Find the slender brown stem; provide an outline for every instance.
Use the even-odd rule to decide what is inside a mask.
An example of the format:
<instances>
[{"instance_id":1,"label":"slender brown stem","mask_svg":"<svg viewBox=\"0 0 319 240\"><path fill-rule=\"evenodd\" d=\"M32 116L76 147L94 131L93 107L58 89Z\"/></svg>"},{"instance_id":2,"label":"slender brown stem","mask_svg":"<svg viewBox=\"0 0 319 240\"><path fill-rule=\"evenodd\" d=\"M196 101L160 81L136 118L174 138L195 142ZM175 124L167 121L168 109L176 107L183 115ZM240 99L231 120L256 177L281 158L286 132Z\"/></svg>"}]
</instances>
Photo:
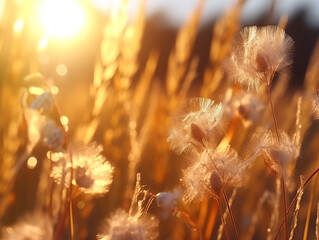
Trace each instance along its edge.
<instances>
[{"instance_id":1,"label":"slender brown stem","mask_svg":"<svg viewBox=\"0 0 319 240\"><path fill-rule=\"evenodd\" d=\"M68 194L67 201L67 205L69 202L69 212L70 228L70 232L71 240L75 239L74 238L74 234L73 217L72 199L72 195L73 185L72 183L73 179L73 163L72 156L72 152L69 148L70 160L71 164L70 173L70 182Z\"/></svg>"},{"instance_id":2,"label":"slender brown stem","mask_svg":"<svg viewBox=\"0 0 319 240\"><path fill-rule=\"evenodd\" d=\"M287 215L285 216L287 216L292 208L292 207L295 203L299 195L303 191L305 187L312 178L319 172L319 168L317 168L306 180L302 186L301 186L299 190L296 194L292 201L287 210ZM276 240L277 239L283 224L285 223L285 219L283 219L280 225L279 226L279 227L274 238L274 240Z\"/></svg>"},{"instance_id":3,"label":"slender brown stem","mask_svg":"<svg viewBox=\"0 0 319 240\"><path fill-rule=\"evenodd\" d=\"M62 127L64 135L65 144L67 148L69 154L70 162L70 179L69 188L67 192L67 196L66 199L64 212L60 218L58 223L58 227L56 236L56 240L60 238L62 233L63 233L64 224L67 217L69 214L70 226L70 232L71 240L73 240L74 232L73 224L72 203L72 182L74 177L73 176L73 162L72 151L70 147L69 137L68 136L67 131L63 125L62 126ZM59 116L61 120L62 114L62 113L56 99L54 99L55 106L56 109ZM52 92L51 93L52 97L54 98L54 96Z\"/></svg>"},{"instance_id":4,"label":"slender brown stem","mask_svg":"<svg viewBox=\"0 0 319 240\"><path fill-rule=\"evenodd\" d=\"M74 240L74 230L73 215L73 211L72 202L70 199L69 203L70 205L69 210L70 226L70 236L71 240Z\"/></svg>"},{"instance_id":5,"label":"slender brown stem","mask_svg":"<svg viewBox=\"0 0 319 240\"><path fill-rule=\"evenodd\" d=\"M284 177L282 177L281 182L282 188L282 192L283 208L284 220L285 228L284 226L285 232L285 239L287 240L288 238L288 227L287 214L286 197L286 193Z\"/></svg>"},{"instance_id":6,"label":"slender brown stem","mask_svg":"<svg viewBox=\"0 0 319 240\"><path fill-rule=\"evenodd\" d=\"M225 234L227 240L229 240L229 235L227 229L226 223L224 217L223 218L223 213L219 200L217 201L218 203L218 208L220 216L224 230Z\"/></svg>"},{"instance_id":7,"label":"slender brown stem","mask_svg":"<svg viewBox=\"0 0 319 240\"><path fill-rule=\"evenodd\" d=\"M318 179L318 175L316 175L315 179L312 185L312 190L310 195L310 199L308 204L307 215L304 229L303 240L306 240L307 238L309 226L310 217L313 203L314 199L314 193L316 188L316 184ZM319 159L319 158L317 158L316 167L318 167Z\"/></svg>"},{"instance_id":8,"label":"slender brown stem","mask_svg":"<svg viewBox=\"0 0 319 240\"><path fill-rule=\"evenodd\" d=\"M272 101L271 95L270 86L267 85L267 92L270 105L273 119L275 127L276 134L277 136L278 142L280 142L279 132L278 130L278 126L275 114L274 107Z\"/></svg>"},{"instance_id":9,"label":"slender brown stem","mask_svg":"<svg viewBox=\"0 0 319 240\"><path fill-rule=\"evenodd\" d=\"M239 240L239 237L238 233L234 219L229 203L228 198L225 191L223 187L222 188L222 193L227 207L231 220L234 232L235 232L236 238L238 240Z\"/></svg>"},{"instance_id":10,"label":"slender brown stem","mask_svg":"<svg viewBox=\"0 0 319 240\"><path fill-rule=\"evenodd\" d=\"M48 205L49 213L51 220L53 219L53 188L52 179L49 175L48 177L48 187L49 201ZM50 168L50 172L52 172L52 151L49 152Z\"/></svg>"},{"instance_id":11,"label":"slender brown stem","mask_svg":"<svg viewBox=\"0 0 319 240\"><path fill-rule=\"evenodd\" d=\"M66 208L63 213L59 220L58 224L57 229L56 231L53 239L58 240L60 240L62 237L65 221L67 217L67 216L69 213L70 204L68 204L67 203ZM68 199L67 202L69 203Z\"/></svg>"}]
</instances>

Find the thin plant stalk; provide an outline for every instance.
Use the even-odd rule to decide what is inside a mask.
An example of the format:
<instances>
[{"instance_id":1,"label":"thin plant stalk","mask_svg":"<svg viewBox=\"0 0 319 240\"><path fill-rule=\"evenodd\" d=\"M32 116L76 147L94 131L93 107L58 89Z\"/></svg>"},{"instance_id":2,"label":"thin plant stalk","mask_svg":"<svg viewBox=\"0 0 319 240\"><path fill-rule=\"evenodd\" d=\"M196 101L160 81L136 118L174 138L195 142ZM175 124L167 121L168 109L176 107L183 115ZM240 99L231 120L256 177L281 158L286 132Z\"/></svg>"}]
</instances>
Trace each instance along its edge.
<instances>
[{"instance_id":1,"label":"thin plant stalk","mask_svg":"<svg viewBox=\"0 0 319 240\"><path fill-rule=\"evenodd\" d=\"M74 229L73 214L73 209L72 202L70 199L69 203L70 207L69 208L70 227L70 236L71 240L74 240Z\"/></svg>"},{"instance_id":2,"label":"thin plant stalk","mask_svg":"<svg viewBox=\"0 0 319 240\"><path fill-rule=\"evenodd\" d=\"M222 187L222 193L227 207L230 217L232 223L233 229L235 233L236 239L239 240L239 236L238 233L234 219L229 203L228 198L224 189L224 187Z\"/></svg>"},{"instance_id":3,"label":"thin plant stalk","mask_svg":"<svg viewBox=\"0 0 319 240\"><path fill-rule=\"evenodd\" d=\"M267 91L269 103L271 108L272 116L274 122L276 135L277 135L278 142L280 142L280 140L277 121L275 114L274 108L271 96L271 90L269 85L267 85Z\"/></svg>"},{"instance_id":4,"label":"thin plant stalk","mask_svg":"<svg viewBox=\"0 0 319 240\"><path fill-rule=\"evenodd\" d=\"M48 205L49 213L51 220L53 219L53 205L52 207L53 201L53 187L52 180L50 176L48 176L48 187L49 201ZM53 152L49 151L50 168L50 173L52 170L52 153Z\"/></svg>"},{"instance_id":5,"label":"thin plant stalk","mask_svg":"<svg viewBox=\"0 0 319 240\"><path fill-rule=\"evenodd\" d=\"M223 214L220 202L219 201L218 199L217 202L217 203L220 216L223 228L224 228L225 235L227 240L229 240L229 235L228 233L226 224Z\"/></svg>"},{"instance_id":6,"label":"thin plant stalk","mask_svg":"<svg viewBox=\"0 0 319 240\"><path fill-rule=\"evenodd\" d=\"M294 235L294 233L298 223L298 216L300 209L301 200L303 195L303 190L299 195L297 199L295 210L293 216L293 222L289 237L289 240L292 240ZM300 176L300 185L302 185L303 181L303 176ZM299 186L298 190L300 188Z\"/></svg>"},{"instance_id":7,"label":"thin plant stalk","mask_svg":"<svg viewBox=\"0 0 319 240\"><path fill-rule=\"evenodd\" d=\"M72 151L70 148L69 140L67 132L63 124L62 126L63 131L64 135L65 143L66 144L70 159L70 166L71 164L70 171L70 179L69 188L67 194L64 212L62 216L59 220L58 227L58 234L56 235L56 239L58 239L62 236L63 229L67 215L69 215L70 225L70 232L71 240L73 240L74 232L73 224L72 203L72 193L73 169L73 164ZM54 99L54 101L55 107L60 118L61 118L62 114L62 113L58 104L52 92L51 93L51 94Z\"/></svg>"},{"instance_id":8,"label":"thin plant stalk","mask_svg":"<svg viewBox=\"0 0 319 240\"><path fill-rule=\"evenodd\" d=\"M284 177L283 176L281 180L282 190L283 210L285 229L285 239L288 239L288 229L287 214L286 197L286 193ZM269 84L267 84L267 91L269 102L271 108L272 116L274 122L275 130L278 141L278 143L280 143L280 139L279 134L277 121L276 117L272 100L271 95L271 88L270 90L271 85Z\"/></svg>"},{"instance_id":9,"label":"thin plant stalk","mask_svg":"<svg viewBox=\"0 0 319 240\"><path fill-rule=\"evenodd\" d=\"M306 180L297 192L292 201L287 210L287 215L288 215L290 211L292 208L292 207L298 198L299 194L301 194L302 190L303 192L305 187L311 179L319 172L319 168L317 168ZM275 240L278 238L279 234L283 224L284 224L285 220L284 218L279 226L275 236L274 239Z\"/></svg>"},{"instance_id":10,"label":"thin plant stalk","mask_svg":"<svg viewBox=\"0 0 319 240\"><path fill-rule=\"evenodd\" d=\"M305 224L303 236L303 240L306 240L307 238L309 226L311 212L314 198L314 193L316 188L316 184L318 179L318 175L316 175L315 179L312 185L312 190L310 194L310 201L309 199L307 213ZM319 161L319 156L317 159L316 166L317 168L318 166Z\"/></svg>"},{"instance_id":11,"label":"thin plant stalk","mask_svg":"<svg viewBox=\"0 0 319 240\"><path fill-rule=\"evenodd\" d=\"M281 180L282 190L282 196L283 204L284 216L284 220L285 228L284 226L285 232L285 239L288 239L288 227L287 214L286 197L286 193L284 177L282 176Z\"/></svg>"}]
</instances>

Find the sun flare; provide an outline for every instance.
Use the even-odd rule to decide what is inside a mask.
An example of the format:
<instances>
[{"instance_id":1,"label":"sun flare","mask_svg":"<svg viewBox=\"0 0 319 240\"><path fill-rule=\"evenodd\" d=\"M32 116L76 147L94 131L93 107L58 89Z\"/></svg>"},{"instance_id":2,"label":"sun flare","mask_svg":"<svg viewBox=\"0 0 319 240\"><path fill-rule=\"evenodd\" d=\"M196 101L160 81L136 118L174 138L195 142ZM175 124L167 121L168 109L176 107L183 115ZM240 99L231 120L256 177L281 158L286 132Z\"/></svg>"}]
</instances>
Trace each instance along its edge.
<instances>
[{"instance_id":1,"label":"sun flare","mask_svg":"<svg viewBox=\"0 0 319 240\"><path fill-rule=\"evenodd\" d=\"M85 9L81 5L78 0L41 0L38 9L38 18L41 25L45 34L49 37L58 38L69 38L79 33L84 27L86 19Z\"/></svg>"}]
</instances>

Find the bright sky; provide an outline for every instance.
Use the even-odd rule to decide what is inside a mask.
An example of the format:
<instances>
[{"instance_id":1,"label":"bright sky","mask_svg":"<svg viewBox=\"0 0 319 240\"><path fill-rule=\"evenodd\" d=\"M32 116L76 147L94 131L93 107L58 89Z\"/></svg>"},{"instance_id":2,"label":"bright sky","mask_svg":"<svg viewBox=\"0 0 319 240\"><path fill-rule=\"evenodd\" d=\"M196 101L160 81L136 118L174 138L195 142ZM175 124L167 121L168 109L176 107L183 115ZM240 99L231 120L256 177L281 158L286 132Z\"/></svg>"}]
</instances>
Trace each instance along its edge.
<instances>
[{"instance_id":1,"label":"bright sky","mask_svg":"<svg viewBox=\"0 0 319 240\"><path fill-rule=\"evenodd\" d=\"M147 15L149 16L159 11L164 13L168 21L174 26L178 26L184 23L189 15L197 4L198 0L146 0L147 4ZM307 22L314 26L319 27L319 0L277 0L277 5L275 11L277 19L284 13L289 15L290 17L302 7L305 7L307 14ZM247 21L253 20L265 11L270 8L271 0L248 0L244 8L242 16L242 21L246 22ZM227 7L235 3L236 0L206 0L202 22L205 23L206 21L219 15L225 11ZM90 0L103 11L107 12L111 5L120 1L104 0ZM140 0L131 0L130 2L132 11L133 13Z\"/></svg>"}]
</instances>

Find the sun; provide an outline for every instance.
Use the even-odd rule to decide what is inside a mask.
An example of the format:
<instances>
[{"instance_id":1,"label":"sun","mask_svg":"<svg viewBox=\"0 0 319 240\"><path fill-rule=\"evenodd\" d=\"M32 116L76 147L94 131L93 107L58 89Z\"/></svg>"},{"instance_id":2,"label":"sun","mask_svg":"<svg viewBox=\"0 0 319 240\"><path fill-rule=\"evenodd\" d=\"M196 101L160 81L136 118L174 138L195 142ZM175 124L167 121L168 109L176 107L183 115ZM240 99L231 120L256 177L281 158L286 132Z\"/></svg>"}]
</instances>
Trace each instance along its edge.
<instances>
[{"instance_id":1,"label":"sun","mask_svg":"<svg viewBox=\"0 0 319 240\"><path fill-rule=\"evenodd\" d=\"M40 0L37 12L39 22L46 36L54 38L69 38L74 36L80 32L84 27L86 20L86 15L84 7L80 4L78 0Z\"/></svg>"}]
</instances>

